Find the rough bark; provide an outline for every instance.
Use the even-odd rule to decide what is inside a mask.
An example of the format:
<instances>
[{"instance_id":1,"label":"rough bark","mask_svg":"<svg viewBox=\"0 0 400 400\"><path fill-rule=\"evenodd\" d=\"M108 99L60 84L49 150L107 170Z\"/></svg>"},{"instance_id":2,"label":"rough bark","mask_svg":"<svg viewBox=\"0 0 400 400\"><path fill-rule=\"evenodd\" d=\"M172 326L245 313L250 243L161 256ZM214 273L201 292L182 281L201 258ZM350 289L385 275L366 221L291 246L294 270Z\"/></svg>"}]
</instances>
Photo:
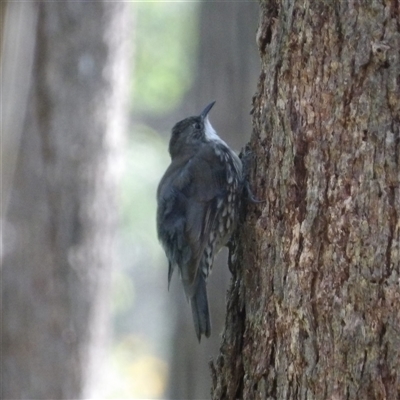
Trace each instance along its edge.
<instances>
[{"instance_id":1,"label":"rough bark","mask_svg":"<svg viewBox=\"0 0 400 400\"><path fill-rule=\"evenodd\" d=\"M201 3L199 20L200 38L196 80L174 122L186 116L198 113L212 100L217 101L210 117L213 125L224 140L235 149L239 149L249 140L251 121L250 113L251 99L256 86L259 69L255 37L258 8L257 2L230 2L209 1ZM216 356L219 348L225 315L226 301L226 291L230 277L226 262L226 252L217 257L207 285L212 327L211 338L203 338L199 345L195 334L190 306L185 300L182 287L176 275L169 294L174 296L177 317L174 333L168 393L169 399L205 399L210 397L211 376L208 364L211 357Z\"/></svg>"},{"instance_id":2,"label":"rough bark","mask_svg":"<svg viewBox=\"0 0 400 400\"><path fill-rule=\"evenodd\" d=\"M5 236L2 278L2 355L1 398L6 399L77 399L88 395L83 393L93 368L99 369L94 348L103 342L106 324L109 272L113 262L112 247L116 218L114 198L116 182L113 165L123 119L123 105L120 101L125 86L120 65L126 55L121 50L119 37L124 28L125 6L121 3L79 1L75 2L37 2L38 22L33 33L36 39L31 86L27 103L27 115L18 115L25 120L6 220L2 225Z\"/></svg>"},{"instance_id":3,"label":"rough bark","mask_svg":"<svg viewBox=\"0 0 400 400\"><path fill-rule=\"evenodd\" d=\"M247 215L236 236L236 246L231 256L231 266L234 272L229 295L228 312L220 355L214 364L213 399L400 399L400 158L400 6L398 1L345 2L263 1L261 5L260 25L257 37L262 63L258 91L254 99L253 131L247 154L252 161L251 182L257 197L266 202L247 206Z\"/></svg>"}]
</instances>

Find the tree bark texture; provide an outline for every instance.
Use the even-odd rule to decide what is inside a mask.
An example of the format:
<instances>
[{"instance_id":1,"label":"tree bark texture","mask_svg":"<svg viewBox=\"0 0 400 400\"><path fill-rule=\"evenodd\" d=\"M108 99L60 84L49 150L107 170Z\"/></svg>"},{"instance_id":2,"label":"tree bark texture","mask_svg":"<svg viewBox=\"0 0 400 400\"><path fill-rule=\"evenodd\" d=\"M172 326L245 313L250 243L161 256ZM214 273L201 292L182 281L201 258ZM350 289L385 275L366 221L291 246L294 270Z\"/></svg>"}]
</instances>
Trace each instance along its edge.
<instances>
[{"instance_id":1,"label":"tree bark texture","mask_svg":"<svg viewBox=\"0 0 400 400\"><path fill-rule=\"evenodd\" d=\"M114 170L116 152L123 120L122 94L126 85L123 81L124 74L120 67L126 55L121 50L120 34L125 28L123 23L126 7L121 3L79 1L75 2L42 2L34 4L37 8L36 44L31 82L26 115L20 115L24 123L10 200L3 228L5 235L2 278L2 379L1 398L6 399L76 399L88 396L83 393L93 368L101 368L97 361L95 348L103 342L106 326L109 273L113 261L112 248L116 219L115 195L116 177Z\"/></svg>"},{"instance_id":2,"label":"tree bark texture","mask_svg":"<svg viewBox=\"0 0 400 400\"><path fill-rule=\"evenodd\" d=\"M400 63L400 6L398 1L331 2L297 1L262 1L257 39L262 63L262 70L253 106L253 134L246 153L251 162L250 181L257 198L266 202L247 206L246 218L235 235L236 246L230 256L231 268L234 272L229 292L228 313L220 354L213 366L213 399L400 399Z\"/></svg>"}]
</instances>

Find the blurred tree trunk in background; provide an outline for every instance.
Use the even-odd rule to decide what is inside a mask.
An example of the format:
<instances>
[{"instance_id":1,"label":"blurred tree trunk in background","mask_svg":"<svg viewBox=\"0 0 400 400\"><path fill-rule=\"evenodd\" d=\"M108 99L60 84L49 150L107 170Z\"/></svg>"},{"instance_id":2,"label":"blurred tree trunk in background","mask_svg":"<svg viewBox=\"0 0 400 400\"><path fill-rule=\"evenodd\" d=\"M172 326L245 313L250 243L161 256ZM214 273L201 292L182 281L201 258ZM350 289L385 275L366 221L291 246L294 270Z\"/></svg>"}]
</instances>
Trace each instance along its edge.
<instances>
[{"instance_id":1,"label":"blurred tree trunk in background","mask_svg":"<svg viewBox=\"0 0 400 400\"><path fill-rule=\"evenodd\" d=\"M299 2L264 1L260 4L262 12L258 40L262 61L262 70L254 106L254 131L250 145L254 158L252 182L258 198L267 202L249 206L246 222L238 231L233 266L236 272L230 289L227 320L220 355L214 366L213 399L400 399L400 181L400 28L399 2Z\"/></svg>"},{"instance_id":2,"label":"blurred tree trunk in background","mask_svg":"<svg viewBox=\"0 0 400 400\"><path fill-rule=\"evenodd\" d=\"M33 3L1 2L1 53L0 57L1 67L1 118L2 140L1 145L2 167L1 171L2 213L6 211L9 202L13 177L15 170L19 144L24 124L24 118L28 101L36 37L35 32L37 21L37 6Z\"/></svg>"},{"instance_id":3,"label":"blurred tree trunk in background","mask_svg":"<svg viewBox=\"0 0 400 400\"><path fill-rule=\"evenodd\" d=\"M94 370L100 368L97 358L99 345L104 342L107 319L107 305L110 268L113 262L112 249L116 223L115 192L117 175L114 169L123 127L127 84L125 40L127 7L122 2L69 2L7 3L6 26L15 24L9 11L14 7L29 7L37 16L37 24L20 26L22 34L35 39L32 73L26 92L28 99L22 99L27 105L25 114L22 106L17 117L23 122L11 193L3 223L4 240L2 282L2 399L75 399L88 396L84 391ZM5 139L13 135L16 121L12 121L3 133ZM2 96L15 105L13 88ZM16 57L15 66L24 65L24 59ZM14 55L5 53L2 47L2 61ZM2 71L2 86L8 78Z\"/></svg>"},{"instance_id":4,"label":"blurred tree trunk in background","mask_svg":"<svg viewBox=\"0 0 400 400\"><path fill-rule=\"evenodd\" d=\"M251 131L251 100L255 91L260 69L255 40L259 8L257 2L222 2L213 1L200 3L200 38L196 81L175 121L200 112L211 100L217 100L210 116L211 122L222 138L238 151L249 139ZM215 261L213 271L208 282L208 292L212 324L212 333L210 339L204 338L199 345L195 334L190 307L186 300L177 275L171 285L170 295L175 296L177 316L170 369L168 397L172 399L205 399L210 397L211 377L208 363L211 358L217 356L220 343L226 307L226 295L230 274L227 266L226 253L222 253Z\"/></svg>"}]
</instances>

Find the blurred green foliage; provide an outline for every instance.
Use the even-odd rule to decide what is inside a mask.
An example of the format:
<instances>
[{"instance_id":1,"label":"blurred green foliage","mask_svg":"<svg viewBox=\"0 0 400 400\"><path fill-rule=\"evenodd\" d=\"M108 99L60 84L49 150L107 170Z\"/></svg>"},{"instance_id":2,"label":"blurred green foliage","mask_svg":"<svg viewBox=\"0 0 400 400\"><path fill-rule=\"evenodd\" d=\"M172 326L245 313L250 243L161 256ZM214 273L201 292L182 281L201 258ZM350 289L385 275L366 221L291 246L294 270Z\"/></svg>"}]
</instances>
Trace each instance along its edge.
<instances>
[{"instance_id":1,"label":"blurred green foliage","mask_svg":"<svg viewBox=\"0 0 400 400\"><path fill-rule=\"evenodd\" d=\"M155 273L164 272L166 265L165 256L157 239L156 224L156 187L169 162L166 139L150 128L143 125L132 126L134 132L128 139L124 152L125 166L122 178L119 203L120 203L121 225L119 249L122 268L114 274L114 290L113 310L115 322L115 331L117 335L125 334L132 330L134 321L128 316L132 314L132 309L135 305L135 295L137 291L135 287L134 268L145 268L145 272L148 277Z\"/></svg>"},{"instance_id":2,"label":"blurred green foliage","mask_svg":"<svg viewBox=\"0 0 400 400\"><path fill-rule=\"evenodd\" d=\"M162 398L165 391L167 379L168 369L166 362L160 358L151 354L152 352L145 340L139 336L135 335L126 335L123 339L113 344L111 352L104 374L104 378L98 383L99 389L99 393L103 399L155 399Z\"/></svg>"},{"instance_id":3,"label":"blurred green foliage","mask_svg":"<svg viewBox=\"0 0 400 400\"><path fill-rule=\"evenodd\" d=\"M169 111L177 107L185 94L192 85L194 69L196 65L196 59L198 39L198 20L197 16L198 2L155 2L145 1L135 4L136 20L135 71L132 84L132 91L135 113L146 112L161 114Z\"/></svg>"},{"instance_id":4,"label":"blurred green foliage","mask_svg":"<svg viewBox=\"0 0 400 400\"><path fill-rule=\"evenodd\" d=\"M149 224L149 215L153 215L156 208L156 195L155 191L159 181L169 162L168 146L167 141L156 132L147 126L141 125L133 127L132 135L129 138L128 145L125 150L125 170L123 175L121 199L122 211L122 226L126 235L134 235L139 234L145 241L148 234L147 240L153 240L156 235L155 220L153 224Z\"/></svg>"}]
</instances>

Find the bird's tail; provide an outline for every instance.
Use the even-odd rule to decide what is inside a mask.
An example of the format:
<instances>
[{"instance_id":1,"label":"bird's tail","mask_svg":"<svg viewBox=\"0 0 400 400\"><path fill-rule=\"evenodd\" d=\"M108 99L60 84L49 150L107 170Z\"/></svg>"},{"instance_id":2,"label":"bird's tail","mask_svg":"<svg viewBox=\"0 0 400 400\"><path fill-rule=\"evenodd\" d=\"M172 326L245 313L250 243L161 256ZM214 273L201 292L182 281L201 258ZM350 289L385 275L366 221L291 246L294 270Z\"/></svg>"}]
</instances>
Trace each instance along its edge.
<instances>
[{"instance_id":1,"label":"bird's tail","mask_svg":"<svg viewBox=\"0 0 400 400\"><path fill-rule=\"evenodd\" d=\"M200 343L202 333L207 337L209 337L211 332L211 325L209 311L207 293L205 280L203 276L200 276L197 288L194 296L190 299L192 311L193 319L197 337Z\"/></svg>"}]
</instances>

